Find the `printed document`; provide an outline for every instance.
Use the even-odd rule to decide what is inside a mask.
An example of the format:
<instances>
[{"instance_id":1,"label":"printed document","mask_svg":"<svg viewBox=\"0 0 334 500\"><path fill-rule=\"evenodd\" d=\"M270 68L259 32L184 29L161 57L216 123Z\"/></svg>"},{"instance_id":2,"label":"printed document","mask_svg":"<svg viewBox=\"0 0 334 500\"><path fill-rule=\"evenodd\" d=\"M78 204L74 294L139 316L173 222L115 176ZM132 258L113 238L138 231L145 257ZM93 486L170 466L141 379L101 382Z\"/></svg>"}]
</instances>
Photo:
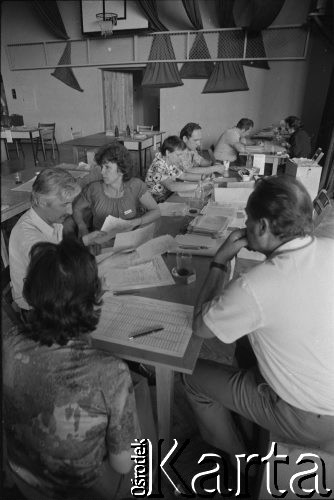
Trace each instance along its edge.
<instances>
[{"instance_id":1,"label":"printed document","mask_svg":"<svg viewBox=\"0 0 334 500\"><path fill-rule=\"evenodd\" d=\"M192 334L192 323L193 307L181 304L136 296L116 296L106 293L103 297L103 303L101 317L97 328L91 335L93 339L98 339L157 353L167 354L179 357L183 357ZM156 325L163 325L163 330L139 337L129 341L129 336Z\"/></svg>"},{"instance_id":2,"label":"printed document","mask_svg":"<svg viewBox=\"0 0 334 500\"><path fill-rule=\"evenodd\" d=\"M134 230L122 233L117 233L116 236L114 246L114 250L118 248L131 248L135 249L140 245L152 239L154 233L155 227L155 223L149 224Z\"/></svg>"}]
</instances>

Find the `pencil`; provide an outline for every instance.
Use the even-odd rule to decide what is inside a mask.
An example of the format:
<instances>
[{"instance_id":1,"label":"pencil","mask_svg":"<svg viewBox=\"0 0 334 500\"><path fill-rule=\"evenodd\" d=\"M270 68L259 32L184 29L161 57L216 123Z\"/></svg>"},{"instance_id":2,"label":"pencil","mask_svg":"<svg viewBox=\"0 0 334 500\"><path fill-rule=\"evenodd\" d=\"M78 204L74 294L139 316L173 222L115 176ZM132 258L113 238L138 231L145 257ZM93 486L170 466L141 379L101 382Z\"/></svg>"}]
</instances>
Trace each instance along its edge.
<instances>
[{"instance_id":1,"label":"pencil","mask_svg":"<svg viewBox=\"0 0 334 500\"><path fill-rule=\"evenodd\" d=\"M156 332L158 332L164 329L164 327L160 326L156 326L144 331L134 333L129 336L129 340L132 340L139 337L148 335L149 334Z\"/></svg>"}]
</instances>

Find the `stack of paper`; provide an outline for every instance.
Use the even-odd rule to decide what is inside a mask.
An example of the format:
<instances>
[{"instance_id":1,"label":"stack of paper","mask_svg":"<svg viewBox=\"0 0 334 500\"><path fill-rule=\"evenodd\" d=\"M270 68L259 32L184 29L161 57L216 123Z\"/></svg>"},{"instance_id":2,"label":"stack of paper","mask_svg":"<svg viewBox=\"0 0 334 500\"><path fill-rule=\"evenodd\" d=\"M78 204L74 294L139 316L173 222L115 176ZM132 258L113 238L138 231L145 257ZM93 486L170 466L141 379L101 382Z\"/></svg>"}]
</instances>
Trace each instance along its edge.
<instances>
[{"instance_id":1,"label":"stack of paper","mask_svg":"<svg viewBox=\"0 0 334 500\"><path fill-rule=\"evenodd\" d=\"M200 215L192 220L188 228L188 232L200 234L204 234L211 235L217 237L223 233L227 227L230 219L231 218L219 215Z\"/></svg>"}]
</instances>

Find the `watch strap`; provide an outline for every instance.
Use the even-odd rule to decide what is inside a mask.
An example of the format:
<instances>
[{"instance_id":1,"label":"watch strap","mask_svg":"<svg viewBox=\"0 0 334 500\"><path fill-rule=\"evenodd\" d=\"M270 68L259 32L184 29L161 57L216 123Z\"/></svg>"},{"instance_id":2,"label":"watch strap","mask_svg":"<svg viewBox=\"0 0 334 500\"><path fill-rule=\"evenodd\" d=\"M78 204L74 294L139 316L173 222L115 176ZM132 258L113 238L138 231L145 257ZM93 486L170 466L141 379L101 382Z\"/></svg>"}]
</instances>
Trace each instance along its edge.
<instances>
[{"instance_id":1,"label":"watch strap","mask_svg":"<svg viewBox=\"0 0 334 500\"><path fill-rule=\"evenodd\" d=\"M222 270L227 273L228 272L228 268L226 264L219 263L214 261L213 260L210 264L210 268L217 268L221 270Z\"/></svg>"}]
</instances>

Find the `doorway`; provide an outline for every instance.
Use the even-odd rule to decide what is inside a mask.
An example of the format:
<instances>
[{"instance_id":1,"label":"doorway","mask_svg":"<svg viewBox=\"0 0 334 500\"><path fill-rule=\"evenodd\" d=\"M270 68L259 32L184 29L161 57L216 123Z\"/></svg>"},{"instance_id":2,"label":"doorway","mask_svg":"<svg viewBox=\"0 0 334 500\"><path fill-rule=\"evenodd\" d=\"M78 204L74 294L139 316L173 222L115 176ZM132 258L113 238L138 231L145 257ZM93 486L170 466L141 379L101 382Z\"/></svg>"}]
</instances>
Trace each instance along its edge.
<instances>
[{"instance_id":1,"label":"doorway","mask_svg":"<svg viewBox=\"0 0 334 500\"><path fill-rule=\"evenodd\" d=\"M105 130L114 130L117 125L120 132L126 130L127 124L132 130L138 125L153 125L154 130L160 130L160 89L142 87L141 85L143 74L143 69L119 70L112 70L104 69L102 72Z\"/></svg>"}]
</instances>

